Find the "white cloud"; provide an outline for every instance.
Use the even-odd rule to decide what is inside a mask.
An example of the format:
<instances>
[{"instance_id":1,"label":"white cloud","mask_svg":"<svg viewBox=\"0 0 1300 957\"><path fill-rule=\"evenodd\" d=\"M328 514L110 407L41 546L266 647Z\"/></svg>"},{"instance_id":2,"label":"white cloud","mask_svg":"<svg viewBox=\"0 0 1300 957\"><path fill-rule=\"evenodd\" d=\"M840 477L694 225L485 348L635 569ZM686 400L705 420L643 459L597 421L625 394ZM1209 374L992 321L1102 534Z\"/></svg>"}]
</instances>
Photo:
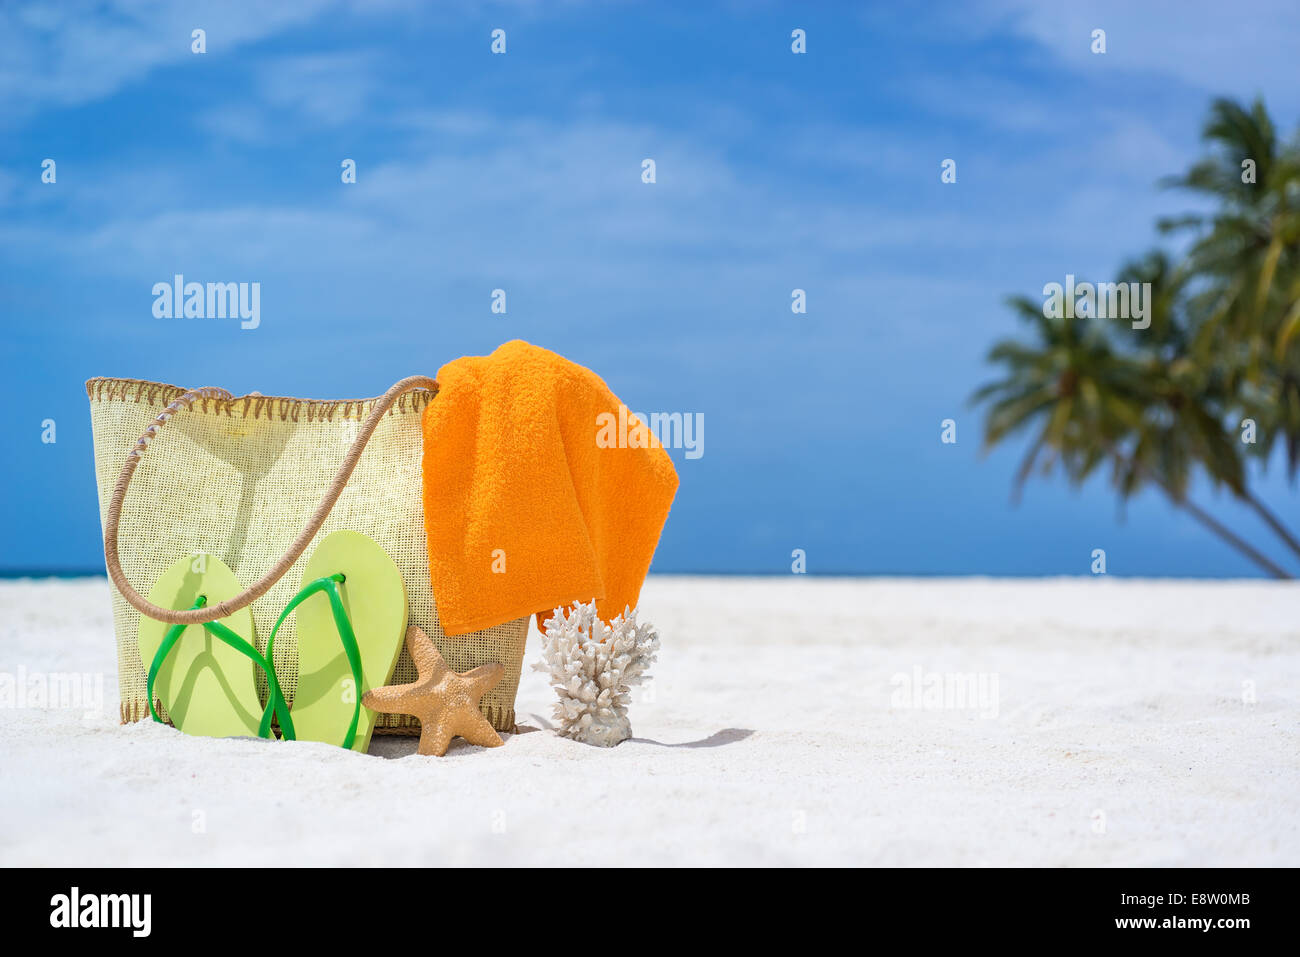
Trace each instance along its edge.
<instances>
[{"instance_id":1,"label":"white cloud","mask_svg":"<svg viewBox=\"0 0 1300 957\"><path fill-rule=\"evenodd\" d=\"M339 127L357 120L378 100L382 85L377 75L378 58L367 52L284 55L269 57L252 68L251 90L228 93L223 101L203 111L197 118L197 125L217 138L245 145L258 145L272 142L299 128Z\"/></svg>"},{"instance_id":2,"label":"white cloud","mask_svg":"<svg viewBox=\"0 0 1300 957\"><path fill-rule=\"evenodd\" d=\"M579 4L572 2L552 7L537 0L498 0L490 5L471 0L430 4L422 0L184 0L60 0L5 0L0 5L0 104L6 104L0 122L14 122L42 109L73 106L106 98L158 69L191 59L191 32L198 27L206 31L208 57L223 57L239 48L303 26L327 13L343 16L387 18L399 26L425 16L446 19L499 8L518 18L533 19ZM298 76L283 76L284 87L270 86L271 96L280 95L332 122L353 105L348 90L340 90L332 101L310 96L301 83L318 76L328 79L331 66L327 59L300 58Z\"/></svg>"},{"instance_id":3,"label":"white cloud","mask_svg":"<svg viewBox=\"0 0 1300 957\"><path fill-rule=\"evenodd\" d=\"M331 126L346 123L361 114L379 86L375 78L378 65L374 56L363 53L315 54L282 57L268 62L260 71L259 88L265 100L273 106L298 113L317 123Z\"/></svg>"},{"instance_id":4,"label":"white cloud","mask_svg":"<svg viewBox=\"0 0 1300 957\"><path fill-rule=\"evenodd\" d=\"M865 282L892 296L939 288L932 264L941 261L962 296L994 303L1008 290L993 278L962 273L959 263L998 249L1011 261L1036 248L1075 250L1061 267L1085 271L1084 250L1114 250L1117 227L1134 244L1129 222L1149 226L1151 216L1125 191L1101 180L1076 183L1057 201L1055 160L1065 157L1085 171L1089 155L1074 156L1066 144L1019 169L995 171L1000 183L1014 183L1022 205L1001 211L963 205L960 190L973 188L978 202L998 192L996 185L941 187L933 167L935 197L956 202L913 209L877 189L825 191L816 195L790 195L786 180L767 171L751 171L686 135L644 125L592 121L561 123L459 112L419 117L430 129L465 131L459 138L443 132L406 158L360 167L357 186L333 185L290 202L185 205L198 186L170 177L151 190L138 189L150 171L137 168L129 185L117 170L88 197L69 191L66 201L81 206L89 200L112 219L93 218L88 225L0 227L0 247L15 257L57 249L99 273L134 279L175 269L219 269L255 278L268 262L285 276L383 275L430 282L492 284L503 276L542 287L600 289L620 298L671 299L664 272L696 296L729 287L757 296L778 286L818 285L821 304L853 302ZM658 160L659 183L647 186L640 181L640 159L648 153ZM102 200L115 194L137 196L139 204L129 215Z\"/></svg>"},{"instance_id":5,"label":"white cloud","mask_svg":"<svg viewBox=\"0 0 1300 957\"><path fill-rule=\"evenodd\" d=\"M115 0L105 3L49 3L39 0L0 4L0 102L12 103L9 118L47 107L71 106L104 98L158 68L197 56L191 52L191 31L199 27L207 32L207 56L216 57L308 21L330 7L339 7L337 0L208 0L182 4L161 0Z\"/></svg>"},{"instance_id":6,"label":"white cloud","mask_svg":"<svg viewBox=\"0 0 1300 957\"><path fill-rule=\"evenodd\" d=\"M1261 92L1274 107L1294 112L1300 102L1300 90L1296 83L1296 38L1300 33L1300 5L1293 0L1255 0L1227 4L1213 0L1158 0L1139 3L1128 0L1091 0L1079 3L1043 3L1036 0L993 0L985 9L992 25L1006 26L1041 45L1055 58L1077 70L1144 72L1170 77L1209 94L1249 97ZM1098 28L1106 30L1107 52L1103 55L1090 53L1090 32Z\"/></svg>"}]
</instances>

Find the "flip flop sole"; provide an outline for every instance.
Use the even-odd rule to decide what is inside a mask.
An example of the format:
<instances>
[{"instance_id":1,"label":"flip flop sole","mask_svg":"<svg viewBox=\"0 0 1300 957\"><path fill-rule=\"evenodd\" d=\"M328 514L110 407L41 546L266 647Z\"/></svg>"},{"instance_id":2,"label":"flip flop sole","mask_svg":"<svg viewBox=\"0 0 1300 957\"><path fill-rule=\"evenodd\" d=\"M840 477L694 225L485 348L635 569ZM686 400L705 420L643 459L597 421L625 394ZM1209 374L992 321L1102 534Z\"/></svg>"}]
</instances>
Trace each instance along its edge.
<instances>
[{"instance_id":1,"label":"flip flop sole","mask_svg":"<svg viewBox=\"0 0 1300 957\"><path fill-rule=\"evenodd\" d=\"M361 658L363 687L357 689L326 594L314 594L296 608L299 675L291 712L298 739L340 744L344 739L357 701L366 691L388 684L403 646L408 608L406 588L399 569L384 549L371 539L351 530L338 530L323 538L308 560L303 577L303 587L318 579L341 573L346 578L338 588L354 632ZM374 712L362 706L352 750L366 753L374 728Z\"/></svg>"},{"instance_id":2,"label":"flip flop sole","mask_svg":"<svg viewBox=\"0 0 1300 957\"><path fill-rule=\"evenodd\" d=\"M262 709L256 686L256 668L251 660L206 631L200 623L186 628L159 669L153 691L175 726L186 734L214 737L257 736ZM180 610L192 608L199 595L204 595L209 606L238 595L242 589L233 571L213 555L199 554L182 558L164 572L148 594L149 601L162 607ZM142 616L138 633L138 647L146 673L171 625ZM255 633L251 610L246 608L218 621L251 644Z\"/></svg>"}]
</instances>

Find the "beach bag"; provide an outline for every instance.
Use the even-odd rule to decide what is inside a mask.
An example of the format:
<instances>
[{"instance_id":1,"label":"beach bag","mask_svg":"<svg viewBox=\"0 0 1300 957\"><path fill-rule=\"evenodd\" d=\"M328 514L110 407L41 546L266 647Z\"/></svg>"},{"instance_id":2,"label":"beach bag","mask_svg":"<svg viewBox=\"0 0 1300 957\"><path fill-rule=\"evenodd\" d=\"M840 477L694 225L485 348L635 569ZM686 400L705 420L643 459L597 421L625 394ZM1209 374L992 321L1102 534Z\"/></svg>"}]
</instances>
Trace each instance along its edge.
<instances>
[{"instance_id":1,"label":"beach bag","mask_svg":"<svg viewBox=\"0 0 1300 957\"><path fill-rule=\"evenodd\" d=\"M459 673L489 662L500 662L505 675L481 700L482 711L497 731L514 731L514 706L529 618L450 638L442 632L431 587L422 495L422 412L438 393L435 380L411 376L376 399L321 401L250 394L238 398L216 387L192 390L140 380L101 378L88 380L95 463L116 637L122 722L148 718L147 677L136 644L141 613L163 621L214 621L250 604L256 631L253 642L262 653L277 617L302 586L302 572L316 538L339 529L352 529L376 541L393 559L406 582L410 622L428 633L451 668ZM234 571L245 592L219 605L180 612L158 608L142 597L179 557L212 553ZM287 699L292 700L297 684L296 619L290 615L275 639L274 666ZM378 714L376 733L419 734L418 720L409 716ZM404 647L391 683L413 683L417 673ZM266 676L259 675L260 692L266 696Z\"/></svg>"}]
</instances>

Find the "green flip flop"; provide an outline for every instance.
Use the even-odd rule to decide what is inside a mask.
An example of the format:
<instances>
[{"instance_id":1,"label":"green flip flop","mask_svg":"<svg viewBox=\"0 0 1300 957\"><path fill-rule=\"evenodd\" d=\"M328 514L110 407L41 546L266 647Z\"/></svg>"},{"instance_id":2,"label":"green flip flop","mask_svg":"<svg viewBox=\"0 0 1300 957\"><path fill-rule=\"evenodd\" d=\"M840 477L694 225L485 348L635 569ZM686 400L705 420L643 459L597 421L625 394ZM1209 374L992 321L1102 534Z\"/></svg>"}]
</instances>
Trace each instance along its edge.
<instances>
[{"instance_id":1,"label":"green flip flop","mask_svg":"<svg viewBox=\"0 0 1300 957\"><path fill-rule=\"evenodd\" d=\"M187 626L172 625L142 616L138 632L138 648L147 676L149 709L155 721L161 721L153 702L160 700L175 727L187 734L216 737L259 735L263 708L257 692L255 669L259 668L267 675L272 702L283 701L273 668L251 643L255 629L250 609L245 608L217 621ZM147 597L154 605L177 610L199 608L236 597L242 590L233 572L215 556L202 553L181 558L158 579Z\"/></svg>"},{"instance_id":2,"label":"green flip flop","mask_svg":"<svg viewBox=\"0 0 1300 957\"><path fill-rule=\"evenodd\" d=\"M303 587L281 614L267 643L266 659L272 660L274 637L287 617L296 611L299 671L291 712L297 739L333 743L365 754L374 729L374 712L360 704L363 693L389 683L404 642L408 605L405 585L399 569L384 549L371 539L353 530L338 530L323 538L309 559L303 573ZM269 730L271 705L262 718L262 730Z\"/></svg>"}]
</instances>

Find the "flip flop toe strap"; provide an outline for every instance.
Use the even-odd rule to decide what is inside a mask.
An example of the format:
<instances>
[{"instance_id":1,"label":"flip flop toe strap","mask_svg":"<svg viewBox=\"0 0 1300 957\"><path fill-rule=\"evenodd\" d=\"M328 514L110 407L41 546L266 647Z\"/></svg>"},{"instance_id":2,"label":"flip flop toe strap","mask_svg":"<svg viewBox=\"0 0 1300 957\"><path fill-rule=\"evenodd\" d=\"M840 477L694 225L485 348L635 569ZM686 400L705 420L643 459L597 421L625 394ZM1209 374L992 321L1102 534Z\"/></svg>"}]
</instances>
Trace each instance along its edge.
<instances>
[{"instance_id":1,"label":"flip flop toe strap","mask_svg":"<svg viewBox=\"0 0 1300 957\"><path fill-rule=\"evenodd\" d=\"M268 680L269 696L267 711L282 709L287 713L274 668L270 663L269 650L266 659L245 640L219 621L202 623L204 630L253 661L265 674ZM162 721L154 706L154 684L160 668L188 626L183 624L175 624L167 631L151 663L147 677L147 696L150 713L157 723ZM259 737L269 737L270 727L264 716L265 728L259 728ZM206 606L206 596L199 596L192 608L197 609Z\"/></svg>"},{"instance_id":2,"label":"flip flop toe strap","mask_svg":"<svg viewBox=\"0 0 1300 957\"><path fill-rule=\"evenodd\" d=\"M299 604L311 596L323 592L327 595L337 631L353 676L355 696L353 714L342 747L350 750L354 744L360 716L362 689L362 673L360 652L350 620L344 607L338 585L346 579L341 573L316 579L305 586L289 603L279 617L268 640L266 655L268 661L273 660L273 645L275 636L283 623ZM269 731L272 711L276 708L285 706L282 696L277 704L270 700L262 720L262 726ZM281 719L281 727L286 727L287 707ZM288 726L292 733L291 721ZM285 734L291 739L291 734Z\"/></svg>"}]
</instances>

